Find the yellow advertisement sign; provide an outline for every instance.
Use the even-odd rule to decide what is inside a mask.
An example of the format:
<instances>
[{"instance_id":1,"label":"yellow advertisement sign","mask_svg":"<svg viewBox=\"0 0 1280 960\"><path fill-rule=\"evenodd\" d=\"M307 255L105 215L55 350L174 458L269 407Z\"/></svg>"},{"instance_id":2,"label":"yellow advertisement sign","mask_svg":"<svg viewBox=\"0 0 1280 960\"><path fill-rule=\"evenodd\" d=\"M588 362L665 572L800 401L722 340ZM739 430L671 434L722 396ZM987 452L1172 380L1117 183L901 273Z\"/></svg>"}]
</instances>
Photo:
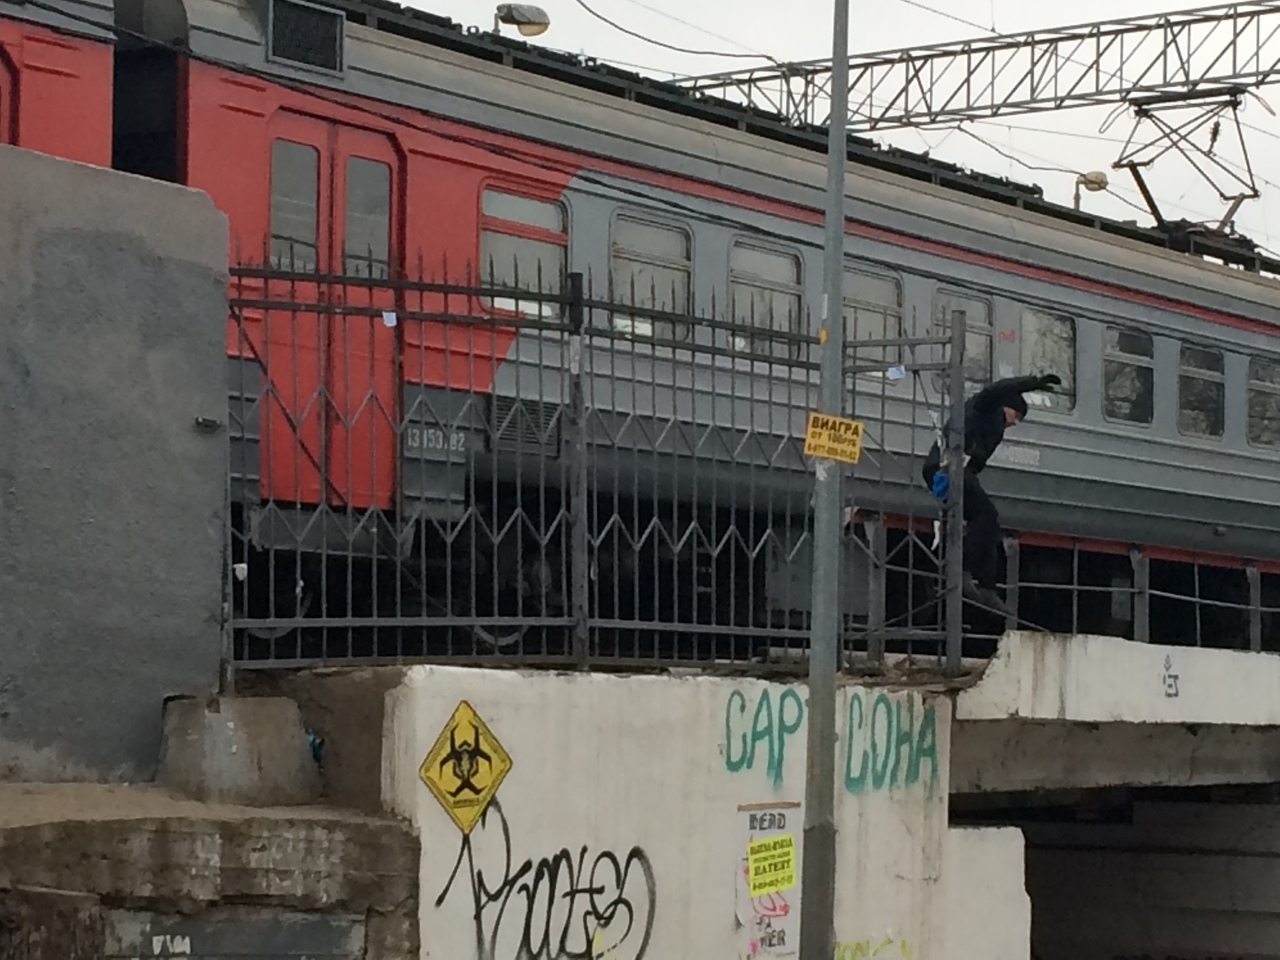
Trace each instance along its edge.
<instances>
[{"instance_id":1,"label":"yellow advertisement sign","mask_svg":"<svg viewBox=\"0 0 1280 960\"><path fill-rule=\"evenodd\" d=\"M485 723L467 701L462 701L458 705L420 766L419 776L463 833L468 834L479 820L512 766L512 759Z\"/></svg>"},{"instance_id":2,"label":"yellow advertisement sign","mask_svg":"<svg viewBox=\"0 0 1280 960\"><path fill-rule=\"evenodd\" d=\"M748 845L748 880L750 896L755 897L770 893L780 892L796 886L794 835L786 834L753 842Z\"/></svg>"},{"instance_id":3,"label":"yellow advertisement sign","mask_svg":"<svg viewBox=\"0 0 1280 960\"><path fill-rule=\"evenodd\" d=\"M811 412L807 420L804 455L826 458L854 464L860 460L863 430L862 421Z\"/></svg>"}]
</instances>

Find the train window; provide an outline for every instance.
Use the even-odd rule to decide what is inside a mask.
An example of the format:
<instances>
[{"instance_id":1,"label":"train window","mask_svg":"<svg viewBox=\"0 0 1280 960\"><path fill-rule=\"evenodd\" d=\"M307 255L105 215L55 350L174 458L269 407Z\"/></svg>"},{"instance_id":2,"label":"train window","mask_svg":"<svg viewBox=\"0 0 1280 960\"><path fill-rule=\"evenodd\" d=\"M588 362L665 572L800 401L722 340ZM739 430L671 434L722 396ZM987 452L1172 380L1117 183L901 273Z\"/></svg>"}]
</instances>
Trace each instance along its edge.
<instances>
[{"instance_id":1,"label":"train window","mask_svg":"<svg viewBox=\"0 0 1280 960\"><path fill-rule=\"evenodd\" d=\"M1224 358L1222 352L1183 343L1180 352L1179 399L1179 429L1183 434L1214 437L1223 436L1225 408Z\"/></svg>"},{"instance_id":2,"label":"train window","mask_svg":"<svg viewBox=\"0 0 1280 960\"><path fill-rule=\"evenodd\" d=\"M687 314L691 307L691 237L685 230L619 215L614 224L611 252L611 289L614 302L651 310ZM614 314L613 321L615 329L628 334L667 339L686 339L689 331L688 324L663 321L647 317Z\"/></svg>"},{"instance_id":3,"label":"train window","mask_svg":"<svg viewBox=\"0 0 1280 960\"><path fill-rule=\"evenodd\" d=\"M992 336L990 303L950 291L939 290L935 298L935 327L942 334L949 334L951 317L957 311L964 312L966 321L966 335L964 365L966 385L970 393L992 382Z\"/></svg>"},{"instance_id":4,"label":"train window","mask_svg":"<svg viewBox=\"0 0 1280 960\"><path fill-rule=\"evenodd\" d=\"M902 336L902 303L901 286L895 278L846 269L843 278L843 293L846 342L893 339ZM857 352L858 365L881 363L887 366L901 362L901 349L896 347L872 347Z\"/></svg>"},{"instance_id":5,"label":"train window","mask_svg":"<svg viewBox=\"0 0 1280 960\"><path fill-rule=\"evenodd\" d=\"M482 285L554 295L559 295L567 268L567 216L564 206L558 202L528 197L493 189L485 189L481 198L481 280ZM561 310L557 304L535 304L519 302L518 310L528 315L558 316ZM498 306L516 308L516 301Z\"/></svg>"},{"instance_id":6,"label":"train window","mask_svg":"<svg viewBox=\"0 0 1280 960\"><path fill-rule=\"evenodd\" d=\"M1107 418L1142 424L1150 424L1153 416L1154 382L1154 347L1152 339L1148 334L1130 329L1108 326L1105 331L1103 371L1103 413Z\"/></svg>"},{"instance_id":7,"label":"train window","mask_svg":"<svg viewBox=\"0 0 1280 960\"><path fill-rule=\"evenodd\" d=\"M1069 317L1028 308L1023 310L1021 322L1020 369L1021 374L1054 373L1062 379L1062 384L1055 393L1036 393L1028 395L1028 400L1052 410L1069 411L1074 408L1076 388L1076 328L1074 320Z\"/></svg>"},{"instance_id":8,"label":"train window","mask_svg":"<svg viewBox=\"0 0 1280 960\"><path fill-rule=\"evenodd\" d=\"M732 246L730 254L730 282L731 316L735 325L792 333L801 330L801 266L798 256L739 241ZM733 334L732 345L735 350L790 357L798 352L798 343L765 337Z\"/></svg>"},{"instance_id":9,"label":"train window","mask_svg":"<svg viewBox=\"0 0 1280 960\"><path fill-rule=\"evenodd\" d=\"M317 232L318 183L319 153L314 147L285 140L277 140L272 143L270 227L270 257L273 266L279 269L298 271L315 271L318 265Z\"/></svg>"},{"instance_id":10,"label":"train window","mask_svg":"<svg viewBox=\"0 0 1280 960\"><path fill-rule=\"evenodd\" d=\"M1249 442L1272 448L1280 443L1280 361L1252 357L1249 361Z\"/></svg>"},{"instance_id":11,"label":"train window","mask_svg":"<svg viewBox=\"0 0 1280 960\"><path fill-rule=\"evenodd\" d=\"M389 264L391 171L386 163L351 156L347 161L344 254L346 275L375 279L387 279Z\"/></svg>"}]
</instances>

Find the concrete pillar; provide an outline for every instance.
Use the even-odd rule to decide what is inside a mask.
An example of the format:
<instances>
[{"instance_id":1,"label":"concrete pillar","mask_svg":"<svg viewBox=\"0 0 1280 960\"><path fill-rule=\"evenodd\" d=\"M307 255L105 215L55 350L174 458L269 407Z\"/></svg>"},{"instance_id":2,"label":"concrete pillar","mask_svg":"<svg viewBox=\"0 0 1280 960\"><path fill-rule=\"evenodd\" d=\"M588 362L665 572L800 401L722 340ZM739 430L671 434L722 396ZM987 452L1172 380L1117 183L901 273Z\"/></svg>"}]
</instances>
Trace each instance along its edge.
<instances>
[{"instance_id":1,"label":"concrete pillar","mask_svg":"<svg viewBox=\"0 0 1280 960\"><path fill-rule=\"evenodd\" d=\"M319 770L312 756L297 704L288 698L182 698L169 701L165 709L159 783L196 800L260 806L288 806L315 802L320 796Z\"/></svg>"}]
</instances>

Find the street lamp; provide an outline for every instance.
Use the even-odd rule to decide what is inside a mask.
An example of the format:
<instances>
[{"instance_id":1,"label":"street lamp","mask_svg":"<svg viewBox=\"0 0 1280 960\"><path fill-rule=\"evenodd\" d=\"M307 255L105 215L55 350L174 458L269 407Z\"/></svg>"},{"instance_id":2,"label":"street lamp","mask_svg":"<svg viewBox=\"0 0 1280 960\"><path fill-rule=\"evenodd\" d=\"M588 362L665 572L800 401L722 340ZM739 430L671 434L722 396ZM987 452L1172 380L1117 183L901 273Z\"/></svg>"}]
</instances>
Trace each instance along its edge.
<instances>
[{"instance_id":1,"label":"street lamp","mask_svg":"<svg viewBox=\"0 0 1280 960\"><path fill-rule=\"evenodd\" d=\"M549 15L540 7L528 4L504 3L496 7L494 18L494 32L498 33L502 24L515 26L521 35L529 37L540 35L546 31L550 25Z\"/></svg>"},{"instance_id":2,"label":"street lamp","mask_svg":"<svg viewBox=\"0 0 1280 960\"><path fill-rule=\"evenodd\" d=\"M1090 192L1098 192L1106 190L1109 184L1106 174L1101 171L1090 171L1092 172L1079 174L1075 180L1074 199L1074 209L1079 210L1081 203L1081 187Z\"/></svg>"}]
</instances>

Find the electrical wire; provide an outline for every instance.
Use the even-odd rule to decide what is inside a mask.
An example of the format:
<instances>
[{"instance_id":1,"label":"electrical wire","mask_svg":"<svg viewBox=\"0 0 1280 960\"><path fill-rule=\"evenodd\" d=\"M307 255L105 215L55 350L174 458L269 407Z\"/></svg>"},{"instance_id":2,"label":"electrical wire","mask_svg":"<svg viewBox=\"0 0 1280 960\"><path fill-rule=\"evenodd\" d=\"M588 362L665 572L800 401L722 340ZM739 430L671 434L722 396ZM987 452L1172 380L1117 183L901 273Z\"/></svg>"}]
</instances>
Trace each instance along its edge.
<instances>
[{"instance_id":1,"label":"electrical wire","mask_svg":"<svg viewBox=\"0 0 1280 960\"><path fill-rule=\"evenodd\" d=\"M1109 137L1101 134L1081 133L1040 127L1024 126L996 122L988 118L975 118L967 122L997 127L1012 132L1027 132L1089 140L1102 143L1127 144L1131 142L1128 138ZM1253 176L1256 181L1279 191L1280 185L1258 174L1242 164L1218 154L1215 159L1224 165L1233 168L1238 172ZM1256 127L1251 128L1280 140L1280 136Z\"/></svg>"},{"instance_id":2,"label":"electrical wire","mask_svg":"<svg viewBox=\"0 0 1280 960\"><path fill-rule=\"evenodd\" d=\"M1076 176L1080 175L1081 171L1055 166L1039 166L1030 164L1007 152L976 134L960 124L953 128L992 150L1011 162L1017 163L1033 171L1064 173ZM1035 159L1044 159L1036 157Z\"/></svg>"},{"instance_id":3,"label":"electrical wire","mask_svg":"<svg viewBox=\"0 0 1280 960\"><path fill-rule=\"evenodd\" d=\"M688 21L639 0L626 0L626 2L710 37L733 45L743 50L756 53L761 57L768 59L769 55L762 52L757 49Z\"/></svg>"},{"instance_id":4,"label":"electrical wire","mask_svg":"<svg viewBox=\"0 0 1280 960\"><path fill-rule=\"evenodd\" d=\"M974 133L966 127L957 126L948 129L959 130L1006 159L1032 170L1048 172L1064 173L1079 176L1080 172L1060 167L1035 165L1027 162ZM1151 216L1151 212L1148 208L1129 199L1118 192L1121 188L1109 185L1105 191L1122 203L1146 216ZM1214 215L1178 204L1173 202L1170 207L1193 215L1207 221L1217 219ZM1264 230L1259 235L1270 240L1278 239ZM1025 155L1034 159L1043 161L1046 159L1025 151ZM1275 186L1266 181L1262 180L1270 186ZM1229 164L1241 169L1238 165Z\"/></svg>"},{"instance_id":5,"label":"electrical wire","mask_svg":"<svg viewBox=\"0 0 1280 960\"><path fill-rule=\"evenodd\" d=\"M659 77L663 74L667 74L674 79L680 77L677 72L644 64L640 64L611 57L598 56L591 58L598 62L643 72L652 77Z\"/></svg>"},{"instance_id":6,"label":"electrical wire","mask_svg":"<svg viewBox=\"0 0 1280 960\"><path fill-rule=\"evenodd\" d=\"M766 54L714 51L685 48L658 40L623 26L595 10L583 0L574 0L578 5L590 15L623 34L664 49L690 55L724 58L751 59L765 59L777 66L781 66L781 62Z\"/></svg>"},{"instance_id":7,"label":"electrical wire","mask_svg":"<svg viewBox=\"0 0 1280 960\"><path fill-rule=\"evenodd\" d=\"M993 26L988 27L927 5L916 0L897 0L902 3L927 11L936 15L998 36L994 21L994 0L991 5ZM1125 143L1130 141L1096 135L1083 134L1077 135L1043 128L1025 127L1017 127L1007 124L992 124L1010 130L1022 130L1056 135L1079 136L1106 142ZM1257 181L1273 189L1280 190L1280 186L1240 164L1220 157L1219 160L1227 166L1251 176ZM1241 126L1280 141L1280 134L1240 120ZM1108 187L1108 192L1132 208L1146 214L1150 213L1149 209L1125 199ZM1044 168L1023 164L1027 169L1053 171L1053 168ZM1201 216L1205 214L1185 208L1181 208L1175 203L1174 207ZM1066 61L1079 66L1085 66L1067 56ZM984 118L975 118L973 122L992 122ZM993 145L988 143L986 145L997 152L1002 152ZM1006 157L1014 162L1021 163L1017 158ZM963 131L972 135L967 129Z\"/></svg>"},{"instance_id":8,"label":"electrical wire","mask_svg":"<svg viewBox=\"0 0 1280 960\"><path fill-rule=\"evenodd\" d=\"M916 0L898 0L898 2L914 7L961 24L994 34L996 33L993 27L990 28L978 23L932 7Z\"/></svg>"}]
</instances>

